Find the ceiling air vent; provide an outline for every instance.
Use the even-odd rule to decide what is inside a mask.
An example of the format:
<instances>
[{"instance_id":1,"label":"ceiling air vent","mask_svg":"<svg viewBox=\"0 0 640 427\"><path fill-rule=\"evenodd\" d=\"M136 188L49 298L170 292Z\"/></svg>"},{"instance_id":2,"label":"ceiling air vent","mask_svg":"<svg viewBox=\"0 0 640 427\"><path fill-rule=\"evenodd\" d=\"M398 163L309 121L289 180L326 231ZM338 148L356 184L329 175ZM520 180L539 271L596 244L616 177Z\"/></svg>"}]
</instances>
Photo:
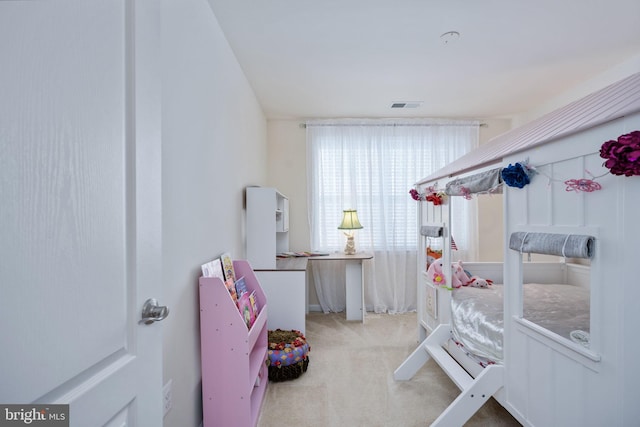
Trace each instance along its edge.
<instances>
[{"instance_id":1,"label":"ceiling air vent","mask_svg":"<svg viewBox=\"0 0 640 427\"><path fill-rule=\"evenodd\" d=\"M396 102L392 103L391 108L396 109L406 109L417 108L421 106L423 102L419 101L414 101L410 102Z\"/></svg>"}]
</instances>

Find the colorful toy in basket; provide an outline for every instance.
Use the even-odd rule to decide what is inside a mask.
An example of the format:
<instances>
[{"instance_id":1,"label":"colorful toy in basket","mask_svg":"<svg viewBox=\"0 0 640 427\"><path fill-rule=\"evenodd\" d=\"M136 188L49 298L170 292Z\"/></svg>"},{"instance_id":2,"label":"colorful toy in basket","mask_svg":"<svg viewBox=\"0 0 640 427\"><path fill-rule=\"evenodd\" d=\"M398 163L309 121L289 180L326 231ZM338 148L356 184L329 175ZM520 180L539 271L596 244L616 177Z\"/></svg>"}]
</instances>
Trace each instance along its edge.
<instances>
[{"instance_id":1,"label":"colorful toy in basket","mask_svg":"<svg viewBox=\"0 0 640 427\"><path fill-rule=\"evenodd\" d=\"M270 381L278 382L297 378L307 370L309 359L308 354L310 347L302 333L296 330L285 331L280 329L268 331L268 377Z\"/></svg>"}]
</instances>

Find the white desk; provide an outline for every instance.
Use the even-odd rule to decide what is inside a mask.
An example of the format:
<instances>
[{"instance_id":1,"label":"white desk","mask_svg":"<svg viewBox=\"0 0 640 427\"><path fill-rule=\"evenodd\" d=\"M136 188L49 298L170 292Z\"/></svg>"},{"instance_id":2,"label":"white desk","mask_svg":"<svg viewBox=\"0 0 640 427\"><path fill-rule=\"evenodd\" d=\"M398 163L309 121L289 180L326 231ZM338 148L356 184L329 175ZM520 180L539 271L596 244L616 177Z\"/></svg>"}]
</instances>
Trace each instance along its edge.
<instances>
[{"instance_id":1,"label":"white desk","mask_svg":"<svg viewBox=\"0 0 640 427\"><path fill-rule=\"evenodd\" d=\"M342 253L334 253L324 256L283 258L277 260L275 269L267 270L254 270L268 299L268 329L298 330L305 334L306 330L305 316L308 311L308 281L306 276L307 262L314 262L346 261L345 282L346 304L346 319L364 322L365 315L363 269L363 260L372 259L373 254L361 252L354 255L346 255Z\"/></svg>"},{"instance_id":2,"label":"white desk","mask_svg":"<svg viewBox=\"0 0 640 427\"><path fill-rule=\"evenodd\" d=\"M357 320L364 322L365 313L364 296L363 265L363 260L372 259L374 255L364 252L359 252L353 255L347 255L343 253L333 253L329 255L309 257L308 259L313 262L346 261L345 283L346 301L346 320Z\"/></svg>"}]
</instances>

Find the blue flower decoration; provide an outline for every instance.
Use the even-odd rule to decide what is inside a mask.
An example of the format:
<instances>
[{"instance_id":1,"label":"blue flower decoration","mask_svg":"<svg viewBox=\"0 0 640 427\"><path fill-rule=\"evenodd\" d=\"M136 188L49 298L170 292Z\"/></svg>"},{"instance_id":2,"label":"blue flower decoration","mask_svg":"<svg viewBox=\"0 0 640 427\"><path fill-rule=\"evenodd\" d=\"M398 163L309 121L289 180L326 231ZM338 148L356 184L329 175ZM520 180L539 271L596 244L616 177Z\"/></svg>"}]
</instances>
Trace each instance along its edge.
<instances>
[{"instance_id":1,"label":"blue flower decoration","mask_svg":"<svg viewBox=\"0 0 640 427\"><path fill-rule=\"evenodd\" d=\"M523 188L526 185L530 183L530 179L526 168L520 163L516 163L513 165L509 164L509 166L502 169L501 172L501 177L505 184L511 187Z\"/></svg>"}]
</instances>

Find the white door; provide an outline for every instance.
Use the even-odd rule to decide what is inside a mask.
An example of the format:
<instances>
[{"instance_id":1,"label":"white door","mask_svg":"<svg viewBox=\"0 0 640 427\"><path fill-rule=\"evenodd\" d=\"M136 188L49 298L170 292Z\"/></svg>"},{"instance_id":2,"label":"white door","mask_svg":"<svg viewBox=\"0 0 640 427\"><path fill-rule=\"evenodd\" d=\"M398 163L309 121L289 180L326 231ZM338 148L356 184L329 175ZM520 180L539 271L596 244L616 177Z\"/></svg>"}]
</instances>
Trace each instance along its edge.
<instances>
[{"instance_id":1,"label":"white door","mask_svg":"<svg viewBox=\"0 0 640 427\"><path fill-rule=\"evenodd\" d=\"M0 404L70 404L70 426L162 426L161 323L139 324L143 302L153 296L161 302L160 148L159 7L154 0L21 0L0 2Z\"/></svg>"}]
</instances>

